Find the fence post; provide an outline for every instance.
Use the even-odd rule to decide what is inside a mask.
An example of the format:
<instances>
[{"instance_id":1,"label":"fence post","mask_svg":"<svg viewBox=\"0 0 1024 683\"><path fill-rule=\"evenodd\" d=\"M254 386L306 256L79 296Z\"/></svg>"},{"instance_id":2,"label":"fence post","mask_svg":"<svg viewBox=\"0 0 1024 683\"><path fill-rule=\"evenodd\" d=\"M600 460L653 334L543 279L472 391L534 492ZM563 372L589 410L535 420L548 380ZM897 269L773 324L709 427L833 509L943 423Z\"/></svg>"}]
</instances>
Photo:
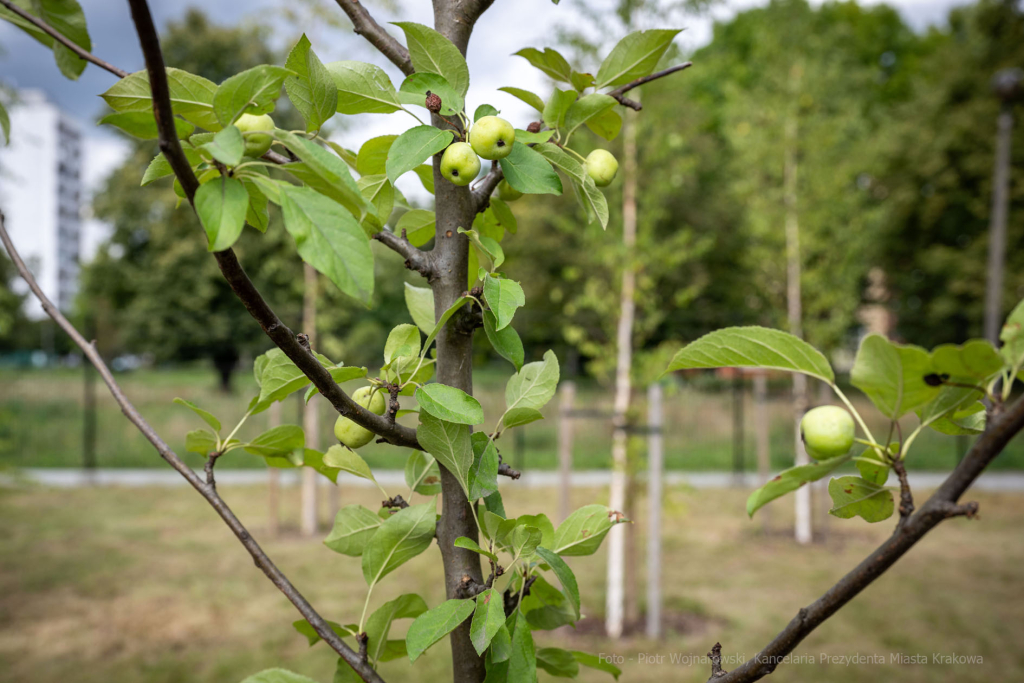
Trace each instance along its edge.
<instances>
[{"instance_id":1,"label":"fence post","mask_svg":"<svg viewBox=\"0 0 1024 683\"><path fill-rule=\"evenodd\" d=\"M646 633L649 638L658 639L661 633L661 528L663 473L663 435L662 388L660 384L654 383L648 387L648 472L647 493L649 509L648 515L647 562L647 598Z\"/></svg>"},{"instance_id":2,"label":"fence post","mask_svg":"<svg viewBox=\"0 0 1024 683\"><path fill-rule=\"evenodd\" d=\"M280 516L279 512L280 486L280 469L271 466L268 470L268 529L271 537L277 537L280 532ZM270 404L268 411L268 429L273 429L281 424L281 404L278 400Z\"/></svg>"},{"instance_id":3,"label":"fence post","mask_svg":"<svg viewBox=\"0 0 1024 683\"><path fill-rule=\"evenodd\" d=\"M760 371L754 375L753 384L755 417L754 418L756 437L756 452L758 472L758 485L762 485L768 480L770 468L770 423L767 396L767 373ZM770 506L765 506L759 510L764 530L770 530Z\"/></svg>"},{"instance_id":4,"label":"fence post","mask_svg":"<svg viewBox=\"0 0 1024 683\"><path fill-rule=\"evenodd\" d=\"M561 383L559 398L558 454L559 460L559 514L561 520L567 519L571 511L571 480L573 437L572 413L575 394L575 382L568 380Z\"/></svg>"},{"instance_id":5,"label":"fence post","mask_svg":"<svg viewBox=\"0 0 1024 683\"><path fill-rule=\"evenodd\" d=\"M97 435L96 372L91 362L83 355L82 359L84 375L83 418L83 465L89 481L93 483L97 466L96 447ZM92 337L96 334L90 320L87 334Z\"/></svg>"}]
</instances>

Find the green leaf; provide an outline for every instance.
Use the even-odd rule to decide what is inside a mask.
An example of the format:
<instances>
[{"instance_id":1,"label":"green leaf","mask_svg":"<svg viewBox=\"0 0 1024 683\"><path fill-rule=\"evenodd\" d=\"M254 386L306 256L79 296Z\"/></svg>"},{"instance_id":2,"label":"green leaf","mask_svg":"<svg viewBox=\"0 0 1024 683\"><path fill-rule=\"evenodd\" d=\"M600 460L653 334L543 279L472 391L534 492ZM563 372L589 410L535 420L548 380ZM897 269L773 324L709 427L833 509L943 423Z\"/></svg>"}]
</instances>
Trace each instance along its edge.
<instances>
[{"instance_id":1,"label":"green leaf","mask_svg":"<svg viewBox=\"0 0 1024 683\"><path fill-rule=\"evenodd\" d=\"M473 600L450 599L417 617L410 627L406 637L407 648L410 661L414 662L421 654L461 624L474 612L475 604Z\"/></svg>"},{"instance_id":2,"label":"green leaf","mask_svg":"<svg viewBox=\"0 0 1024 683\"><path fill-rule=\"evenodd\" d=\"M540 411L533 408L525 407L519 407L507 411L503 417L502 422L505 428L511 428L528 424L545 418Z\"/></svg>"},{"instance_id":3,"label":"green leaf","mask_svg":"<svg viewBox=\"0 0 1024 683\"><path fill-rule=\"evenodd\" d=\"M269 218L268 199L265 195L254 182L242 180L249 197L249 204L247 208L246 223L263 233L265 233L269 225Z\"/></svg>"},{"instance_id":4,"label":"green leaf","mask_svg":"<svg viewBox=\"0 0 1024 683\"><path fill-rule=\"evenodd\" d=\"M524 613L520 611L508 620L514 624L508 669L508 681L531 683L536 681L536 652L531 632Z\"/></svg>"},{"instance_id":5,"label":"green leaf","mask_svg":"<svg viewBox=\"0 0 1024 683\"><path fill-rule=\"evenodd\" d=\"M514 559L524 558L528 558L533 555L540 543L542 538L541 530L535 527L522 525L516 519L516 525L508 536L508 544L512 547Z\"/></svg>"},{"instance_id":6,"label":"green leaf","mask_svg":"<svg viewBox=\"0 0 1024 683\"><path fill-rule=\"evenodd\" d=\"M430 334L435 326L433 291L428 287L417 287L405 282L405 301L410 315L418 327L426 334Z\"/></svg>"},{"instance_id":7,"label":"green leaf","mask_svg":"<svg viewBox=\"0 0 1024 683\"><path fill-rule=\"evenodd\" d=\"M425 164L417 167L414 171L421 182L425 190L431 194L435 194L433 170L433 166Z\"/></svg>"},{"instance_id":8,"label":"green leaf","mask_svg":"<svg viewBox=\"0 0 1024 683\"><path fill-rule=\"evenodd\" d=\"M1003 357L1015 374L1024 362L1024 299L1012 310L1000 332L1000 339L1003 343L1000 352Z\"/></svg>"},{"instance_id":9,"label":"green leaf","mask_svg":"<svg viewBox=\"0 0 1024 683\"><path fill-rule=\"evenodd\" d=\"M594 504L577 509L556 528L553 551L561 556L579 556L590 555L596 552L607 533L617 521L612 521L617 514L604 505Z\"/></svg>"},{"instance_id":10,"label":"green leaf","mask_svg":"<svg viewBox=\"0 0 1024 683\"><path fill-rule=\"evenodd\" d=\"M933 349L931 353L932 368L934 373L949 375L951 380L956 382L985 384L1003 369L1004 363L999 353L989 341L980 339L966 341L963 345L943 344Z\"/></svg>"},{"instance_id":11,"label":"green leaf","mask_svg":"<svg viewBox=\"0 0 1024 683\"><path fill-rule=\"evenodd\" d=\"M497 632L491 642L490 653L490 660L492 664L497 664L503 662L507 662L511 654L511 636L508 630L506 623Z\"/></svg>"},{"instance_id":12,"label":"green leaf","mask_svg":"<svg viewBox=\"0 0 1024 683\"><path fill-rule=\"evenodd\" d=\"M985 407L980 401L949 414L931 422L929 426L938 432L949 435L975 435L984 432L986 420Z\"/></svg>"},{"instance_id":13,"label":"green leaf","mask_svg":"<svg viewBox=\"0 0 1024 683\"><path fill-rule=\"evenodd\" d=\"M372 138L363 143L355 160L355 169L361 176L372 175L377 175L385 173L385 166L389 150L394 142L399 137L395 135L385 135Z\"/></svg>"},{"instance_id":14,"label":"green leaf","mask_svg":"<svg viewBox=\"0 0 1024 683\"><path fill-rule=\"evenodd\" d=\"M222 251L230 248L238 238L244 228L249 199L243 183L237 179L223 176L199 187L194 196L195 210L207 234L209 243L208 250L212 252Z\"/></svg>"},{"instance_id":15,"label":"green leaf","mask_svg":"<svg viewBox=\"0 0 1024 683\"><path fill-rule=\"evenodd\" d=\"M296 75L291 69L272 65L262 65L243 71L230 77L220 84L213 99L213 108L219 122L225 126L232 123L244 113L260 115L272 112L284 81L287 77Z\"/></svg>"},{"instance_id":16,"label":"green leaf","mask_svg":"<svg viewBox=\"0 0 1024 683\"><path fill-rule=\"evenodd\" d=\"M173 112L182 116L191 122L208 130L219 130L221 126L214 113L213 103L218 87L209 80L178 69L168 68L166 72ZM116 83L102 95L107 104L117 112L153 112L148 74L145 70L128 75Z\"/></svg>"},{"instance_id":17,"label":"green leaf","mask_svg":"<svg viewBox=\"0 0 1024 683\"><path fill-rule=\"evenodd\" d=\"M340 509L336 515L333 528L324 541L325 545L336 552L350 556L361 556L366 545L372 535L383 522L374 512L361 505L353 504Z\"/></svg>"},{"instance_id":18,"label":"green leaf","mask_svg":"<svg viewBox=\"0 0 1024 683\"><path fill-rule=\"evenodd\" d=\"M566 59L556 50L546 47L543 52L535 48L524 48L513 54L524 58L533 66L555 80L564 82L571 83L572 68Z\"/></svg>"},{"instance_id":19,"label":"green leaf","mask_svg":"<svg viewBox=\"0 0 1024 683\"><path fill-rule=\"evenodd\" d=\"M595 78L598 87L625 85L634 80L651 74L677 34L682 29L654 29L630 33L619 41L602 63Z\"/></svg>"},{"instance_id":20,"label":"green leaf","mask_svg":"<svg viewBox=\"0 0 1024 683\"><path fill-rule=\"evenodd\" d=\"M233 125L229 125L215 134L211 142L207 143L202 146L216 160L230 167L238 165L243 157L245 144L244 139L238 128Z\"/></svg>"},{"instance_id":21,"label":"green leaf","mask_svg":"<svg viewBox=\"0 0 1024 683\"><path fill-rule=\"evenodd\" d=\"M601 657L579 651L571 651L574 657L578 663L584 666L609 673L617 680L621 674L621 670L619 668L607 661L608 657Z\"/></svg>"},{"instance_id":22,"label":"green leaf","mask_svg":"<svg viewBox=\"0 0 1024 683\"><path fill-rule=\"evenodd\" d=\"M496 108L488 104L483 104L478 106L474 113L473 120L475 122L486 116L495 116L500 113Z\"/></svg>"},{"instance_id":23,"label":"green leaf","mask_svg":"<svg viewBox=\"0 0 1024 683\"><path fill-rule=\"evenodd\" d=\"M339 113L350 115L365 113L376 113L385 114L399 111L401 107L396 90L384 70L374 65L356 61L339 61L326 64L327 71L331 74L338 92L337 109Z\"/></svg>"},{"instance_id":24,"label":"green leaf","mask_svg":"<svg viewBox=\"0 0 1024 683\"><path fill-rule=\"evenodd\" d=\"M99 124L111 125L137 138L145 140L157 139L159 134L154 115L150 112L122 112L109 114L98 121ZM186 139L194 132L195 127L186 121L175 118L174 123L179 139Z\"/></svg>"},{"instance_id":25,"label":"green leaf","mask_svg":"<svg viewBox=\"0 0 1024 683\"><path fill-rule=\"evenodd\" d=\"M873 484L884 485L888 478L890 466L874 460L877 456L870 452L866 452L864 457L871 459L870 463L867 459L858 459L855 464L862 477Z\"/></svg>"},{"instance_id":26,"label":"green leaf","mask_svg":"<svg viewBox=\"0 0 1024 683\"><path fill-rule=\"evenodd\" d=\"M212 413L200 408L194 403L185 399L179 398L174 398L173 403L184 406L190 409L216 431L219 432L221 428L221 423Z\"/></svg>"},{"instance_id":27,"label":"green leaf","mask_svg":"<svg viewBox=\"0 0 1024 683\"><path fill-rule=\"evenodd\" d=\"M413 451L407 459L404 472L406 482L412 491L427 496L437 495L441 490L439 469L436 461L430 454L419 451Z\"/></svg>"},{"instance_id":28,"label":"green leaf","mask_svg":"<svg viewBox=\"0 0 1024 683\"><path fill-rule=\"evenodd\" d=\"M486 335L494 350L501 356L513 364L517 371L521 370L525 357L523 344L518 334L512 326L508 325L501 330L496 330L496 322L494 314L489 310L484 310L483 315L483 324Z\"/></svg>"},{"instance_id":29,"label":"green leaf","mask_svg":"<svg viewBox=\"0 0 1024 683\"><path fill-rule=\"evenodd\" d=\"M186 435L185 442L186 451L200 454L205 456L212 452L216 449L217 439L216 435L205 429L189 431Z\"/></svg>"},{"instance_id":30,"label":"green leaf","mask_svg":"<svg viewBox=\"0 0 1024 683\"><path fill-rule=\"evenodd\" d=\"M671 372L682 369L730 367L755 367L800 372L822 380L830 384L834 383L834 372L822 353L809 344L791 334L767 328L753 326L726 328L707 334L686 346L676 353L665 372Z\"/></svg>"},{"instance_id":31,"label":"green leaf","mask_svg":"<svg viewBox=\"0 0 1024 683\"><path fill-rule=\"evenodd\" d=\"M439 113L445 116L455 116L465 108L464 97L440 74L426 72L418 72L410 75L402 83L399 90L399 99L404 103L422 107L426 106L427 92L437 95L441 100L441 108Z\"/></svg>"},{"instance_id":32,"label":"green leaf","mask_svg":"<svg viewBox=\"0 0 1024 683\"><path fill-rule=\"evenodd\" d=\"M390 217L395 201L395 191L392 184L388 180L386 175L370 175L359 178L357 184L363 197L370 202L376 213L376 217L368 217L365 224L371 228L370 232L374 233L383 230Z\"/></svg>"},{"instance_id":33,"label":"green leaf","mask_svg":"<svg viewBox=\"0 0 1024 683\"><path fill-rule=\"evenodd\" d=\"M769 502L799 488L807 482L816 481L829 474L850 459L852 454L790 468L777 475L761 487L751 493L747 500L747 514L752 517L757 510Z\"/></svg>"},{"instance_id":34,"label":"green leaf","mask_svg":"<svg viewBox=\"0 0 1024 683\"><path fill-rule=\"evenodd\" d=\"M557 358L552 350L548 350L544 355L543 360L524 365L522 369L508 380L505 393L506 404L508 411L518 408L531 408L539 411L554 395L559 377L559 367Z\"/></svg>"},{"instance_id":35,"label":"green leaf","mask_svg":"<svg viewBox=\"0 0 1024 683\"><path fill-rule=\"evenodd\" d=\"M429 334L422 348L424 355L429 349L431 344L453 315L468 302L471 300L468 296L463 296L458 299L442 314Z\"/></svg>"},{"instance_id":36,"label":"green leaf","mask_svg":"<svg viewBox=\"0 0 1024 683\"><path fill-rule=\"evenodd\" d=\"M385 364L391 363L393 359L402 356L417 356L420 352L420 333L415 325L407 324L400 324L391 330L385 344L384 359Z\"/></svg>"},{"instance_id":37,"label":"green leaf","mask_svg":"<svg viewBox=\"0 0 1024 683\"><path fill-rule=\"evenodd\" d=\"M399 235L404 231L408 240L413 246L421 247L433 239L435 234L436 219L434 211L414 209L403 214L396 224L395 233Z\"/></svg>"},{"instance_id":38,"label":"green leaf","mask_svg":"<svg viewBox=\"0 0 1024 683\"><path fill-rule=\"evenodd\" d=\"M555 135L556 131L552 130L544 130L534 133L516 128L516 141L528 145L533 145L549 141Z\"/></svg>"},{"instance_id":39,"label":"green leaf","mask_svg":"<svg viewBox=\"0 0 1024 683\"><path fill-rule=\"evenodd\" d=\"M417 431L417 438L422 446L444 467L455 476L468 496L469 490L469 475L474 459L469 426L444 421L422 410L419 416L420 422Z\"/></svg>"},{"instance_id":40,"label":"green leaf","mask_svg":"<svg viewBox=\"0 0 1024 683\"><path fill-rule=\"evenodd\" d=\"M278 348L274 348L259 356L254 363L254 375L261 390L258 399L258 403L280 401L306 386L310 381L298 367ZM324 365L335 379L339 382L357 378L351 375L365 374L365 368L338 366L321 354L316 354L317 359Z\"/></svg>"},{"instance_id":41,"label":"green leaf","mask_svg":"<svg viewBox=\"0 0 1024 683\"><path fill-rule=\"evenodd\" d=\"M503 627L505 622L504 601L500 592L495 589L491 588L477 595L476 605L470 631L471 641L478 654L483 655L499 630Z\"/></svg>"},{"instance_id":42,"label":"green leaf","mask_svg":"<svg viewBox=\"0 0 1024 683\"><path fill-rule=\"evenodd\" d=\"M421 409L440 420L453 423L467 425L474 425L481 424L484 419L483 410L478 400L458 388L436 383L432 383L419 387L416 391L415 395ZM409 326L418 336L419 332L414 326Z\"/></svg>"},{"instance_id":43,"label":"green leaf","mask_svg":"<svg viewBox=\"0 0 1024 683\"><path fill-rule=\"evenodd\" d=\"M596 116L586 122L586 126L597 135L605 140L612 141L620 134L623 122L622 118L614 109L609 109Z\"/></svg>"},{"instance_id":44,"label":"green leaf","mask_svg":"<svg viewBox=\"0 0 1024 683\"><path fill-rule=\"evenodd\" d=\"M499 456L492 439L482 432L475 432L470 436L474 455L474 460L469 479L469 500L474 501L498 491L497 477L499 466Z\"/></svg>"},{"instance_id":45,"label":"green leaf","mask_svg":"<svg viewBox=\"0 0 1024 683\"><path fill-rule=\"evenodd\" d=\"M553 170L548 162L535 151L524 144L513 144L511 153L499 161L506 180L514 189L527 194L549 194L560 195L562 191L562 185L557 173Z\"/></svg>"},{"instance_id":46,"label":"green leaf","mask_svg":"<svg viewBox=\"0 0 1024 683\"><path fill-rule=\"evenodd\" d=\"M963 387L953 386L942 386L934 398L924 405L919 407L915 410L923 426L929 426L936 421L952 413L977 400L983 394L978 391Z\"/></svg>"},{"instance_id":47,"label":"green leaf","mask_svg":"<svg viewBox=\"0 0 1024 683\"><path fill-rule=\"evenodd\" d=\"M286 670L278 668L264 670L245 679L240 683L317 683L314 679Z\"/></svg>"},{"instance_id":48,"label":"green leaf","mask_svg":"<svg viewBox=\"0 0 1024 683\"><path fill-rule=\"evenodd\" d=\"M368 648L367 653L371 661L378 662L385 656L388 643L387 638L392 624L396 619L415 618L427 612L427 605L419 595L413 594L404 594L384 604L373 613L367 621L365 632L368 637Z\"/></svg>"},{"instance_id":49,"label":"green leaf","mask_svg":"<svg viewBox=\"0 0 1024 683\"><path fill-rule=\"evenodd\" d=\"M547 647L538 649L536 655L537 666L553 676L569 678L575 678L579 673L579 664L571 652L563 649Z\"/></svg>"},{"instance_id":50,"label":"green leaf","mask_svg":"<svg viewBox=\"0 0 1024 683\"><path fill-rule=\"evenodd\" d=\"M306 187L282 187L281 195L285 226L294 239L300 256L317 270L325 275L345 293L369 305L373 291L373 257L366 235L350 214L328 198Z\"/></svg>"},{"instance_id":51,"label":"green leaf","mask_svg":"<svg viewBox=\"0 0 1024 683\"><path fill-rule=\"evenodd\" d=\"M553 143L543 143L535 146L535 150L556 168L570 177L578 200L585 210L590 220L596 220L601 223L602 228L606 228L609 218L609 212L605 196L597 187L580 162Z\"/></svg>"},{"instance_id":52,"label":"green leaf","mask_svg":"<svg viewBox=\"0 0 1024 683\"><path fill-rule=\"evenodd\" d=\"M300 634L307 638L310 647L321 641L321 637L307 620L301 619L292 623L293 628ZM338 636L342 638L355 635L354 631L359 627L354 624L348 627L342 625L336 622L325 620L328 625Z\"/></svg>"},{"instance_id":53,"label":"green leaf","mask_svg":"<svg viewBox=\"0 0 1024 683\"><path fill-rule=\"evenodd\" d=\"M348 166L338 157L314 142L288 131L276 131L275 135L301 160L301 164L286 164L284 168L311 187L339 203L361 220L366 214L375 212L362 193L361 187L352 177Z\"/></svg>"},{"instance_id":54,"label":"green leaf","mask_svg":"<svg viewBox=\"0 0 1024 683\"><path fill-rule=\"evenodd\" d=\"M93 49L82 8L76 0L15 0L14 4L45 22L74 43L88 52ZM63 75L70 80L76 80L87 66L87 62L26 20L0 6L0 17L20 28L45 46L52 47L57 65Z\"/></svg>"},{"instance_id":55,"label":"green leaf","mask_svg":"<svg viewBox=\"0 0 1024 683\"><path fill-rule=\"evenodd\" d=\"M592 93L584 96L572 103L565 115L565 124L566 136L570 136L581 126L595 119L611 108L617 103L615 99L607 95L596 93Z\"/></svg>"},{"instance_id":56,"label":"green leaf","mask_svg":"<svg viewBox=\"0 0 1024 683\"><path fill-rule=\"evenodd\" d=\"M574 574L570 568L559 555L543 546L536 548L536 553L545 563L549 565L559 581L574 610L576 619L580 619L580 598L578 585Z\"/></svg>"},{"instance_id":57,"label":"green leaf","mask_svg":"<svg viewBox=\"0 0 1024 683\"><path fill-rule=\"evenodd\" d=\"M328 449L324 456L323 461L325 466L347 472L353 475L377 483L369 466L362 457L350 449L341 445L335 444Z\"/></svg>"},{"instance_id":58,"label":"green leaf","mask_svg":"<svg viewBox=\"0 0 1024 683\"><path fill-rule=\"evenodd\" d=\"M273 428L261 434L243 446L247 452L264 457L279 455L303 448L305 444L304 434L302 428L296 425L282 425Z\"/></svg>"},{"instance_id":59,"label":"green leaf","mask_svg":"<svg viewBox=\"0 0 1024 683\"><path fill-rule=\"evenodd\" d=\"M939 388L926 383L923 378L933 372L929 354L921 347L894 344L881 335L871 334L862 341L850 375L851 383L867 395L872 402L887 418L896 419L907 412L932 400L939 392Z\"/></svg>"},{"instance_id":60,"label":"green leaf","mask_svg":"<svg viewBox=\"0 0 1024 683\"><path fill-rule=\"evenodd\" d=\"M362 556L362 567L364 578L369 586L373 586L383 577L413 557L421 553L429 547L434 537L436 515L435 504L432 502L427 504L412 506L400 510L384 521L365 546Z\"/></svg>"},{"instance_id":61,"label":"green leaf","mask_svg":"<svg viewBox=\"0 0 1024 683\"><path fill-rule=\"evenodd\" d=\"M550 129L558 129L563 128L566 114L569 109L576 100L577 95L576 91L571 89L563 91L556 88L546 104L542 116L543 121Z\"/></svg>"},{"instance_id":62,"label":"green leaf","mask_svg":"<svg viewBox=\"0 0 1024 683\"><path fill-rule=\"evenodd\" d=\"M857 476L845 476L829 481L828 492L834 504L829 514L845 519L860 516L872 524L887 519L894 513L894 503L892 493L887 489Z\"/></svg>"},{"instance_id":63,"label":"green leaf","mask_svg":"<svg viewBox=\"0 0 1024 683\"><path fill-rule=\"evenodd\" d=\"M460 537L455 540L453 545L460 548L467 549L488 558L494 562L498 562L498 556L480 547L477 542L467 537Z\"/></svg>"},{"instance_id":64,"label":"green leaf","mask_svg":"<svg viewBox=\"0 0 1024 683\"><path fill-rule=\"evenodd\" d=\"M514 87L502 87L498 89L512 95L534 108L539 112L543 112L545 107L543 99L534 93L526 90ZM517 132L517 139L519 137Z\"/></svg>"},{"instance_id":65,"label":"green leaf","mask_svg":"<svg viewBox=\"0 0 1024 683\"><path fill-rule=\"evenodd\" d=\"M285 66L298 75L285 78L284 84L290 100L305 120L307 133L317 131L337 112L338 92L332 75L313 51L307 37L304 33L288 55Z\"/></svg>"},{"instance_id":66,"label":"green leaf","mask_svg":"<svg viewBox=\"0 0 1024 683\"><path fill-rule=\"evenodd\" d=\"M500 331L509 325L517 309L525 304L525 295L519 283L506 279L500 279L489 274L484 280L484 297L488 306L495 317L495 330Z\"/></svg>"},{"instance_id":67,"label":"green leaf","mask_svg":"<svg viewBox=\"0 0 1024 683\"><path fill-rule=\"evenodd\" d=\"M492 196L490 200L490 204L489 208L498 224L503 227L509 232L513 234L517 233L518 226L516 218L507 203L496 196Z\"/></svg>"},{"instance_id":68,"label":"green leaf","mask_svg":"<svg viewBox=\"0 0 1024 683\"><path fill-rule=\"evenodd\" d=\"M444 77L459 94L464 97L468 91L470 80L469 70L464 57L455 45L442 35L433 29L420 24L409 22L393 22L405 32L407 45L412 63L417 72L427 72L439 74Z\"/></svg>"},{"instance_id":69,"label":"green leaf","mask_svg":"<svg viewBox=\"0 0 1024 683\"><path fill-rule=\"evenodd\" d=\"M392 184L403 174L414 169L435 154L441 152L452 142L454 135L451 130L441 130L431 126L424 125L415 127L404 132L395 140L388 153L386 165L387 177Z\"/></svg>"}]
</instances>

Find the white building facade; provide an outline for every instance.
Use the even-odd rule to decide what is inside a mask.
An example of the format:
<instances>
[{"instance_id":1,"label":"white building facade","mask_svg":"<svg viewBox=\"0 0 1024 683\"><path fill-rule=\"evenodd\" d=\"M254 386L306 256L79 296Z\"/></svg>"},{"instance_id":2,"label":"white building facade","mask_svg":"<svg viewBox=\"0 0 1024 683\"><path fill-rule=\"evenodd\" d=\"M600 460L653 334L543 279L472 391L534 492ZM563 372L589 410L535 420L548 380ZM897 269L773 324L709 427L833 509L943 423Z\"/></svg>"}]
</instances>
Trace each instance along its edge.
<instances>
[{"instance_id":1,"label":"white building facade","mask_svg":"<svg viewBox=\"0 0 1024 683\"><path fill-rule=\"evenodd\" d=\"M82 231L82 180L83 144L81 131L77 123L46 100L40 91L24 90L18 93L18 100L11 108L11 141L8 147L0 147L0 206L5 216L6 227L20 253L33 272L44 292L64 311L70 310L77 292ZM45 315L37 302L29 298L26 302L26 314L37 319Z\"/></svg>"}]
</instances>

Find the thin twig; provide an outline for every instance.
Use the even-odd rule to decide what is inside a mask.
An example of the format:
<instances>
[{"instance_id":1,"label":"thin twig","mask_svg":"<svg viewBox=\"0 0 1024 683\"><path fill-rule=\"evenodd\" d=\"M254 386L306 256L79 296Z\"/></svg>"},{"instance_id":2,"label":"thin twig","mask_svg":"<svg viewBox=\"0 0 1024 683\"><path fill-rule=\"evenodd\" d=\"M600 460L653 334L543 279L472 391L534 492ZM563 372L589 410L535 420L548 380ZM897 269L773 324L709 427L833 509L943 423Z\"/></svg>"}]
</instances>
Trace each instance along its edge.
<instances>
[{"instance_id":1,"label":"thin twig","mask_svg":"<svg viewBox=\"0 0 1024 683\"><path fill-rule=\"evenodd\" d=\"M71 338L95 367L122 411L156 449L159 455L186 479L190 485L206 499L251 555L256 565L289 600L322 638L368 683L384 683L376 671L358 659L358 654L349 648L270 559L229 507L220 497L212 481L212 465L209 474L211 480L208 484L173 452L127 398L93 344L87 341L53 304L42 290L14 246L6 230L3 214L0 212L0 238L17 270L41 304L44 310ZM131 0L134 7L138 0Z\"/></svg>"},{"instance_id":2,"label":"thin twig","mask_svg":"<svg viewBox=\"0 0 1024 683\"><path fill-rule=\"evenodd\" d=\"M900 503L899 507L900 519L897 525L898 530L904 527L914 511L914 505L913 498L908 479L906 468L901 457L898 456L893 459L892 466L898 477L900 484Z\"/></svg>"},{"instance_id":3,"label":"thin twig","mask_svg":"<svg viewBox=\"0 0 1024 683\"><path fill-rule=\"evenodd\" d=\"M92 54L75 43L45 22L24 10L10 0L0 0L0 4L13 13L27 21L69 49L81 58L121 78L127 77L129 73Z\"/></svg>"},{"instance_id":4,"label":"thin twig","mask_svg":"<svg viewBox=\"0 0 1024 683\"><path fill-rule=\"evenodd\" d=\"M353 25L354 32L364 38L380 52L399 68L404 74L409 75L415 71L408 50L377 23L362 3L357 0L335 0L340 8L346 13Z\"/></svg>"},{"instance_id":5,"label":"thin twig","mask_svg":"<svg viewBox=\"0 0 1024 683\"><path fill-rule=\"evenodd\" d=\"M1024 397L992 419L974 445L944 482L922 506L908 520L899 533L892 535L872 553L809 606L800 610L795 618L757 655L723 676L713 679L717 683L747 683L758 680L772 673L785 656L792 652L803 639L879 577L906 553L927 533L945 519L962 516L973 518L978 514L978 504L973 502L958 504L958 500L982 472L1003 450L1008 442L1024 428Z\"/></svg>"},{"instance_id":6,"label":"thin twig","mask_svg":"<svg viewBox=\"0 0 1024 683\"><path fill-rule=\"evenodd\" d=\"M269 337L306 376L339 413L384 438L390 443L403 447L420 448L413 428L390 422L386 417L377 415L359 405L346 394L320 362L300 345L291 331L278 317L265 301L239 263L232 249L213 253L219 267L232 290ZM155 117L159 134L159 145L181 185L191 203L199 184L183 152L175 130L168 83L158 36L145 0L129 0L149 75Z\"/></svg>"},{"instance_id":7,"label":"thin twig","mask_svg":"<svg viewBox=\"0 0 1024 683\"><path fill-rule=\"evenodd\" d=\"M405 258L405 268L418 272L429 280L434 276L433 267L429 255L411 244L404 233L400 236L386 229L373 235L373 239L377 240Z\"/></svg>"},{"instance_id":8,"label":"thin twig","mask_svg":"<svg viewBox=\"0 0 1024 683\"><path fill-rule=\"evenodd\" d=\"M684 70L692 66L692 62L686 62L634 80L607 93L610 96L615 99L622 105L639 111L643 108L641 104L630 99L623 97L625 93L641 85L661 78L676 72Z\"/></svg>"}]
</instances>

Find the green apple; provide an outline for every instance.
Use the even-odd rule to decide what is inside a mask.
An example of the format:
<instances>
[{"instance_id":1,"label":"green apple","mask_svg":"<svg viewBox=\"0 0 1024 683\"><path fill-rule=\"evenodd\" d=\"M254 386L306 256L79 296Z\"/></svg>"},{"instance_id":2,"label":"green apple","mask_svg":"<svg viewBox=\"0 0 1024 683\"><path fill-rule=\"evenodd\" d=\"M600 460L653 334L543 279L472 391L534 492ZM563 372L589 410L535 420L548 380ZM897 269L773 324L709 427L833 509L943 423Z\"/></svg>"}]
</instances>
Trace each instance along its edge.
<instances>
[{"instance_id":1,"label":"green apple","mask_svg":"<svg viewBox=\"0 0 1024 683\"><path fill-rule=\"evenodd\" d=\"M335 436L341 443L351 449L357 449L367 444L374 439L375 434L346 417L339 416L334 427ZM386 404L383 391L378 390L374 391L372 387L368 386L356 390L351 397L357 404L380 416L385 412Z\"/></svg>"},{"instance_id":2,"label":"green apple","mask_svg":"<svg viewBox=\"0 0 1024 683\"><path fill-rule=\"evenodd\" d=\"M505 201L514 201L522 197L523 193L512 187L504 178L498 185L498 197Z\"/></svg>"},{"instance_id":3,"label":"green apple","mask_svg":"<svg viewBox=\"0 0 1024 683\"><path fill-rule=\"evenodd\" d=\"M488 160L497 160L508 156L511 152L515 139L515 130L509 122L497 116L484 116L475 122L470 130L469 141L477 155Z\"/></svg>"},{"instance_id":4,"label":"green apple","mask_svg":"<svg viewBox=\"0 0 1024 683\"><path fill-rule=\"evenodd\" d=\"M821 406L806 412L801 421L801 437L809 455L819 460L828 459L846 454L854 444L855 428L853 419L849 412L837 406Z\"/></svg>"},{"instance_id":5,"label":"green apple","mask_svg":"<svg viewBox=\"0 0 1024 683\"><path fill-rule=\"evenodd\" d=\"M234 124L243 134L245 142L245 156L254 157L261 157L269 150L273 141L273 136L265 133L271 132L276 128L273 120L268 114L260 115L242 114Z\"/></svg>"},{"instance_id":6,"label":"green apple","mask_svg":"<svg viewBox=\"0 0 1024 683\"><path fill-rule=\"evenodd\" d=\"M446 149L442 157L440 168L442 175L454 185L463 186L469 185L477 176L481 167L480 160L470 144L463 142L455 142Z\"/></svg>"},{"instance_id":7,"label":"green apple","mask_svg":"<svg viewBox=\"0 0 1024 683\"><path fill-rule=\"evenodd\" d=\"M615 157L609 152L603 149L594 149L587 157L584 165L587 173L594 181L598 187L604 187L609 185L616 175L618 168L618 163Z\"/></svg>"}]
</instances>

